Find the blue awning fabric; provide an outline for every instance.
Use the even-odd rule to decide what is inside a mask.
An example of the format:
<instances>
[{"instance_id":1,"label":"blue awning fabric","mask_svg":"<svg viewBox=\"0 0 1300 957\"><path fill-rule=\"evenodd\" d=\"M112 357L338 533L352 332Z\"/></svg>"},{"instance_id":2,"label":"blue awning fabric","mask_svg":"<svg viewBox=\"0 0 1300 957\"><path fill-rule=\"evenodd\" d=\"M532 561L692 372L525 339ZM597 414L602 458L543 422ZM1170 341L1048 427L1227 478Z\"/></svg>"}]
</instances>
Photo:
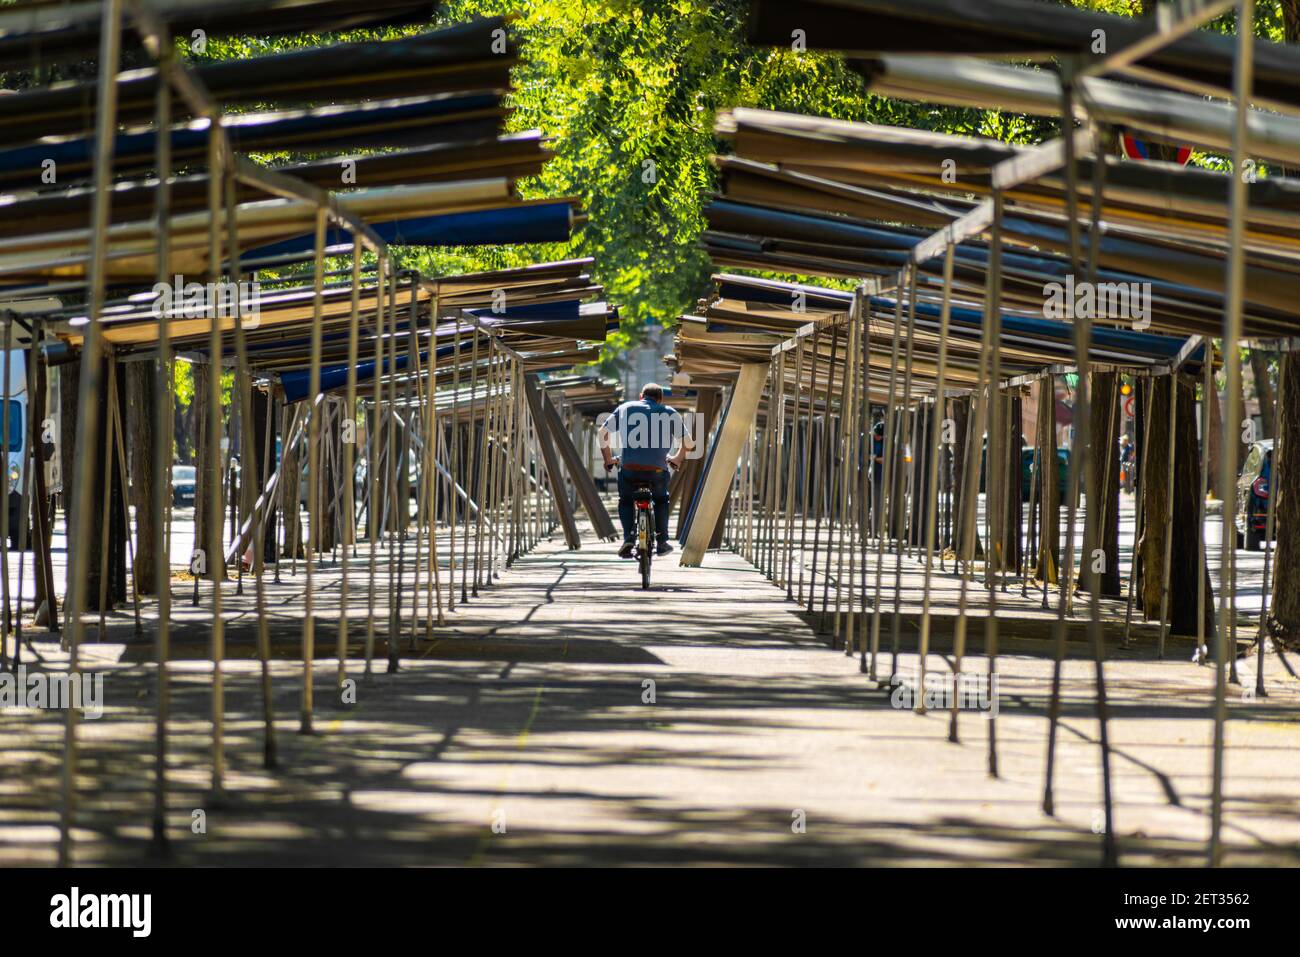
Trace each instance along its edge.
<instances>
[{"instance_id":1,"label":"blue awning fabric","mask_svg":"<svg viewBox=\"0 0 1300 957\"><path fill-rule=\"evenodd\" d=\"M572 218L571 203L567 200L371 223L373 230L389 245L440 247L566 241L570 236ZM310 258L314 251L314 236L308 234L252 249L240 256L243 262L280 257ZM326 247L351 247L352 239L349 231L337 227L327 230Z\"/></svg>"}]
</instances>

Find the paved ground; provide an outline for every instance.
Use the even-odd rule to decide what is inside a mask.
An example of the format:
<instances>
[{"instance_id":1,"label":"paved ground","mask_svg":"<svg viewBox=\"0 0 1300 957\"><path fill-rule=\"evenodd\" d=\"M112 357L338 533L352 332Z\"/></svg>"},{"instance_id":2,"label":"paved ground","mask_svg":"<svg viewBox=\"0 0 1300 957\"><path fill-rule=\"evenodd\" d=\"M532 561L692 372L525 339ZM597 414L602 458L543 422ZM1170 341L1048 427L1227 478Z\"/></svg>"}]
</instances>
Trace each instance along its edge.
<instances>
[{"instance_id":1,"label":"paved ground","mask_svg":"<svg viewBox=\"0 0 1300 957\"><path fill-rule=\"evenodd\" d=\"M317 733L298 734L301 574L270 590L280 768L265 770L249 602L231 595L227 679L228 797L217 802L207 793L211 667L207 662L207 606L179 602L169 769L172 861L187 864L963 864L1095 864L1101 788L1089 647L1071 640L1058 764L1056 817L1040 812L1051 666L1042 617L1003 615L997 780L987 773L989 719L963 713L960 745L947 741L947 714L898 709L858 671L858 661L831 649L780 592L733 554L711 553L698 571L659 561L652 592L639 591L634 568L601 543L568 553L557 535L451 617L449 627L404 653L401 672L384 675L382 633L374 675L359 680L357 705L345 709L334 692L338 567L322 569L316 664ZM1117 827L1126 863L1200 863L1208 828L1211 670L1190 664L1182 648L1168 661L1152 661L1148 631L1133 651L1107 650ZM106 715L81 725L77 863L152 863L148 851L154 670L149 646L123 614L112 621L105 642L88 646L86 667L105 671ZM1300 864L1300 686L1269 659L1269 698L1253 701L1232 688L1228 764L1228 861L1237 864ZM50 863L55 857L62 716L56 712L0 708L0 863ZM915 616L903 615L901 673L915 669ZM929 668L946 671L947 626L940 620ZM363 631L357 624L349 647L349 671L360 675ZM37 640L46 668L60 667L58 644ZM369 561L364 551L352 562L354 596ZM908 563L904 588L915 592L917 565ZM982 624L974 622L971 649L982 649ZM207 833L193 833L196 809L204 812Z\"/></svg>"}]
</instances>

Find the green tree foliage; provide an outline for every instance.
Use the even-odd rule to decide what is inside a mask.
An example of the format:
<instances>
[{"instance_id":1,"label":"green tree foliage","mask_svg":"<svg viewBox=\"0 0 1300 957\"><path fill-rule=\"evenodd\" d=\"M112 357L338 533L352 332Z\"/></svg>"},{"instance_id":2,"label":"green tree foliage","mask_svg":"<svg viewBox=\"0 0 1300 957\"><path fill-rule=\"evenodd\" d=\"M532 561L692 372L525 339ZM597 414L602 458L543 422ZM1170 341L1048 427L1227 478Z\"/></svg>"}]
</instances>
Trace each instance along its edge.
<instances>
[{"instance_id":1,"label":"green tree foliage","mask_svg":"<svg viewBox=\"0 0 1300 957\"><path fill-rule=\"evenodd\" d=\"M743 105L856 120L936 128L1033 143L1049 128L1035 120L969 110L918 106L866 95L859 77L836 56L749 47L745 40L746 0L605 0L601 2L566 0L455 0L441 11L446 23L501 13L513 14L524 49L516 74L511 129L541 129L558 153L536 180L520 185L525 197L580 196L591 220L570 244L539 248L445 251L411 257L410 263L434 272L505 265L558 256L593 256L596 276L623 311L623 330L607 345L607 353L629 345L647 323L670 323L706 292L710 264L697 242L705 224L702 210L716 182L711 156L721 148L711 131L718 110Z\"/></svg>"},{"instance_id":2,"label":"green tree foliage","mask_svg":"<svg viewBox=\"0 0 1300 957\"><path fill-rule=\"evenodd\" d=\"M606 345L608 359L636 340L647 323L669 324L706 292L710 265L697 240L705 225L702 210L716 182L710 156L724 147L712 134L717 111L740 105L1034 143L1057 134L1056 121L1016 114L913 104L866 95L859 77L837 56L748 46L744 39L748 0L450 0L438 7L434 26L444 26L490 15L509 14L522 46L521 62L515 71L510 130L540 129L558 154L539 176L519 185L525 198L573 196L582 200L590 221L569 243L479 248L397 250L403 265L437 275L506 267L557 258L593 256L595 276L622 310L623 327ZM244 57L336 39L357 39L375 34L351 33L342 37L242 38L209 42L205 58ZM1058 0L1118 15L1143 16L1148 0ZM1280 1L1260 3L1259 34L1281 39ZM1193 162L1221 169L1224 158L1197 152ZM1227 13L1210 28L1231 33L1235 16Z\"/></svg>"}]
</instances>

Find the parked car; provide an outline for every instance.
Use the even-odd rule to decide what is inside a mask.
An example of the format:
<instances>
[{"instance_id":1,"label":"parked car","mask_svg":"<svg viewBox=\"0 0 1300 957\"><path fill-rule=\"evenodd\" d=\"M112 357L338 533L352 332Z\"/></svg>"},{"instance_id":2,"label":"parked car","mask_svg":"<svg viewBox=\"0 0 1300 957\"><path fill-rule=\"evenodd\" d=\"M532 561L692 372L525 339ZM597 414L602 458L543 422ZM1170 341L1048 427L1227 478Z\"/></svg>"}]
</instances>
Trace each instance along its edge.
<instances>
[{"instance_id":1,"label":"parked car","mask_svg":"<svg viewBox=\"0 0 1300 957\"><path fill-rule=\"evenodd\" d=\"M1066 503L1068 494L1069 472L1069 449L1059 447L1056 451L1057 467L1057 482L1058 486L1057 499L1058 503ZM1035 451L1034 447L1024 447L1022 451L1022 475L1021 492L1023 501L1029 501L1031 497L1031 488Z\"/></svg>"},{"instance_id":2,"label":"parked car","mask_svg":"<svg viewBox=\"0 0 1300 957\"><path fill-rule=\"evenodd\" d=\"M354 501L360 501L366 494L368 478L365 458L358 460L355 465L356 484L354 494ZM409 497L414 500L418 499L420 467L414 455L408 469L409 491ZM308 505L309 485L305 458L300 469L299 497L302 508L306 509ZM380 477L386 479L386 475Z\"/></svg>"},{"instance_id":3,"label":"parked car","mask_svg":"<svg viewBox=\"0 0 1300 957\"><path fill-rule=\"evenodd\" d=\"M172 470L173 506L193 506L195 502L196 476L196 470L195 466L179 465L174 465Z\"/></svg>"},{"instance_id":4,"label":"parked car","mask_svg":"<svg viewBox=\"0 0 1300 957\"><path fill-rule=\"evenodd\" d=\"M356 490L355 495L357 502L366 495L369 479L366 459L360 457L355 465ZM413 455L408 467L409 496L413 500L418 498L421 467L421 462L417 455ZM386 480L387 476L381 473L381 480Z\"/></svg>"},{"instance_id":5,"label":"parked car","mask_svg":"<svg viewBox=\"0 0 1300 957\"><path fill-rule=\"evenodd\" d=\"M1021 452L1021 501L1029 502L1031 495L1031 488L1035 451L1033 446L1023 446ZM1069 469L1069 450L1065 448L1057 448L1058 502L1064 504L1067 500ZM980 479L980 493L985 492L986 472L982 469ZM987 441L985 441L983 451L987 455Z\"/></svg>"},{"instance_id":6,"label":"parked car","mask_svg":"<svg viewBox=\"0 0 1300 957\"><path fill-rule=\"evenodd\" d=\"M1246 457L1237 484L1236 523L1238 546L1254 551L1262 549L1265 541L1269 498L1271 490L1271 463L1274 443L1270 438L1254 442Z\"/></svg>"}]
</instances>

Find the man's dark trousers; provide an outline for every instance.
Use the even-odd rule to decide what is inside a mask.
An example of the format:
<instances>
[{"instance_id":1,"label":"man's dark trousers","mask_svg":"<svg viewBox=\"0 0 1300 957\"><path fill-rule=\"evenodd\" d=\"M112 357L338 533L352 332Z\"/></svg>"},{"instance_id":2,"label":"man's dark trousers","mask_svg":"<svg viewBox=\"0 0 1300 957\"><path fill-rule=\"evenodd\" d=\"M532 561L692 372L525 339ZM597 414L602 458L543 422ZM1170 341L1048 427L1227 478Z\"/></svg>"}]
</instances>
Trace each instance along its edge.
<instances>
[{"instance_id":1,"label":"man's dark trousers","mask_svg":"<svg viewBox=\"0 0 1300 957\"><path fill-rule=\"evenodd\" d=\"M665 470L631 470L625 467L619 469L618 478L619 503L618 508L620 520L623 528L624 542L634 542L636 538L636 511L633 496L636 483L649 483L654 510L657 542L664 543L668 538L669 512L669 472Z\"/></svg>"}]
</instances>

